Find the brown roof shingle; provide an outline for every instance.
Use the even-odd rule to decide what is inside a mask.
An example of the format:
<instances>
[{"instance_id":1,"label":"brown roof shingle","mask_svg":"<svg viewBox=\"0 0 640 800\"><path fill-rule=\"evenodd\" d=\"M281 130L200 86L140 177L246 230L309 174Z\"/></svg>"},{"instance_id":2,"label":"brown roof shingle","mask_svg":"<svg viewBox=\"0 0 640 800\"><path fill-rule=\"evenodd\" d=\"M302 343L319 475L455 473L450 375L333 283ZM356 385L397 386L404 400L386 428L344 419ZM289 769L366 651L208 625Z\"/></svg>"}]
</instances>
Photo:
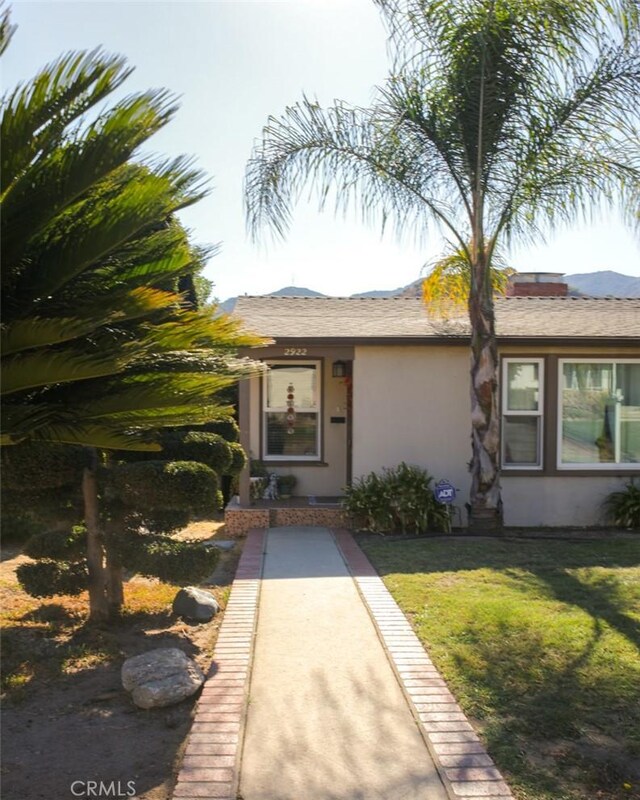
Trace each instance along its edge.
<instances>
[{"instance_id":1,"label":"brown roof shingle","mask_svg":"<svg viewBox=\"0 0 640 800\"><path fill-rule=\"evenodd\" d=\"M233 315L241 319L248 330L276 340L291 339L307 339L362 341L373 340L467 340L470 328L465 312L444 320L429 314L420 298L395 297L389 298L364 298L243 296L238 299ZM571 339L601 339L640 343L640 298L515 297L496 300L496 328L499 339Z\"/></svg>"}]
</instances>

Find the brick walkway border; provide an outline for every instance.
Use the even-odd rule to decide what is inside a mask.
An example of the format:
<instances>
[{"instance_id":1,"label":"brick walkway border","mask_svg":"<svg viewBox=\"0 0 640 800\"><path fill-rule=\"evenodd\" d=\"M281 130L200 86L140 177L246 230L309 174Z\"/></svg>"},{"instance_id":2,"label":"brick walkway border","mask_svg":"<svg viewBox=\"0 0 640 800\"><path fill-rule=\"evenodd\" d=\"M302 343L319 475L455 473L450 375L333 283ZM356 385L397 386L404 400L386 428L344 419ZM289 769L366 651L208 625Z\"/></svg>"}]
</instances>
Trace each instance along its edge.
<instances>
[{"instance_id":1,"label":"brick walkway border","mask_svg":"<svg viewBox=\"0 0 640 800\"><path fill-rule=\"evenodd\" d=\"M173 794L174 800L235 800L237 791L243 727L245 718L251 664L257 619L258 602L266 531L260 528L249 531L236 572L213 654L213 661L197 705L182 764Z\"/></svg>"},{"instance_id":2,"label":"brick walkway border","mask_svg":"<svg viewBox=\"0 0 640 800\"><path fill-rule=\"evenodd\" d=\"M347 530L333 530L334 536L372 619L427 744L445 786L452 800L505 800L513 797L509 788L440 675L402 612L367 558Z\"/></svg>"}]
</instances>

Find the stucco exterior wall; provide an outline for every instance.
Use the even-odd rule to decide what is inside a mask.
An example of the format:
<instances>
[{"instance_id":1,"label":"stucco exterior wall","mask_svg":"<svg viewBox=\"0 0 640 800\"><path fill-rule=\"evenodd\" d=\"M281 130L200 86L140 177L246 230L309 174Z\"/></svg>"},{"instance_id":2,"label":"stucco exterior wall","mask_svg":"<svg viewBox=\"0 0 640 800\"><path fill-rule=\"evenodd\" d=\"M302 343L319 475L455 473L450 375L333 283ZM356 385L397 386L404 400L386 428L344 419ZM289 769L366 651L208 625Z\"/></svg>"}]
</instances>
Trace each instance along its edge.
<instances>
[{"instance_id":1,"label":"stucco exterior wall","mask_svg":"<svg viewBox=\"0 0 640 800\"><path fill-rule=\"evenodd\" d=\"M630 478L612 476L608 477L586 475L577 477L559 476L522 477L508 476L503 473L501 484L505 515L505 524L513 527L562 526L593 527L605 522L602 512L602 501L610 492L623 488Z\"/></svg>"},{"instance_id":2,"label":"stucco exterior wall","mask_svg":"<svg viewBox=\"0 0 640 800\"><path fill-rule=\"evenodd\" d=\"M369 472L396 465L402 461L424 467L438 480L446 478L459 490L458 502L461 506L467 501L469 479L466 466L470 458L469 392L468 388L469 362L468 348L459 346L441 347L407 346L369 346L356 348L353 382L353 477L357 478Z\"/></svg>"},{"instance_id":3,"label":"stucco exterior wall","mask_svg":"<svg viewBox=\"0 0 640 800\"><path fill-rule=\"evenodd\" d=\"M466 467L470 457L469 353L466 347L376 347L357 347L354 365L354 427L353 478L405 461L423 466L438 480L446 477L459 490L456 503L462 510L469 497L470 477ZM501 479L505 524L509 526L594 526L603 523L602 502L607 494L624 486L629 477L593 475L567 476L520 475L503 471ZM501 354L525 354L526 348L510 349ZM552 352L562 355L556 347Z\"/></svg>"}]
</instances>

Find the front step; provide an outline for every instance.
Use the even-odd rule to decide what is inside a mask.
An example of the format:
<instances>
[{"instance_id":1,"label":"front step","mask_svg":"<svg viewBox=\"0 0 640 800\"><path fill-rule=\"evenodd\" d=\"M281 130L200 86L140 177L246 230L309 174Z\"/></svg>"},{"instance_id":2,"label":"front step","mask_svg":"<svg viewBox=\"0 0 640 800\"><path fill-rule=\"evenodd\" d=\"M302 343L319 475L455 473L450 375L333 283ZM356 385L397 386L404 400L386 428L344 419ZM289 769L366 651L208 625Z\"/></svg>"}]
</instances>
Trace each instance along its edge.
<instances>
[{"instance_id":1,"label":"front step","mask_svg":"<svg viewBox=\"0 0 640 800\"><path fill-rule=\"evenodd\" d=\"M298 526L316 526L332 528L341 528L348 527L348 519L343 509L339 507L321 507L317 506L301 507L253 507L242 508L235 498L227 506L225 510L225 534L231 536L238 536L246 534L250 529L255 528Z\"/></svg>"}]
</instances>

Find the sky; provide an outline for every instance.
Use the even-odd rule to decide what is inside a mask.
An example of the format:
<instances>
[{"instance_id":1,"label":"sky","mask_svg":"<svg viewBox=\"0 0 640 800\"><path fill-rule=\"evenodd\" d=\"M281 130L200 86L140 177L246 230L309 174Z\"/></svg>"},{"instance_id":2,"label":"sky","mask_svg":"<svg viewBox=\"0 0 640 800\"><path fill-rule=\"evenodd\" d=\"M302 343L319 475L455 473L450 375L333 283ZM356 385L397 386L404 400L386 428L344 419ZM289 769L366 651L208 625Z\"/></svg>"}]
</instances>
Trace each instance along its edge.
<instances>
[{"instance_id":1,"label":"sky","mask_svg":"<svg viewBox=\"0 0 640 800\"><path fill-rule=\"evenodd\" d=\"M367 105L388 72L386 35L374 4L369 0L176 1L15 0L9 4L18 30L0 65L3 94L66 51L96 48L124 55L135 69L120 95L164 86L180 97L180 109L172 121L149 141L149 150L162 155L191 154L210 179L211 194L180 215L198 243L220 243L220 250L203 272L215 284L214 293L220 300L240 294L263 294L290 284L342 296L374 289L395 289L413 281L445 250L444 236L434 231L421 245L363 226L356 214L335 218L331 209L321 213L306 200L295 208L293 225L285 241L274 241L266 231L259 244L252 242L246 230L243 206L243 180L246 163L269 115L278 116L304 94L326 105L339 98L355 105ZM517 247L506 253L509 263L520 271L548 271L575 274L607 269L640 277L640 237L627 229L615 212L594 223L552 233L545 244Z\"/></svg>"}]
</instances>

